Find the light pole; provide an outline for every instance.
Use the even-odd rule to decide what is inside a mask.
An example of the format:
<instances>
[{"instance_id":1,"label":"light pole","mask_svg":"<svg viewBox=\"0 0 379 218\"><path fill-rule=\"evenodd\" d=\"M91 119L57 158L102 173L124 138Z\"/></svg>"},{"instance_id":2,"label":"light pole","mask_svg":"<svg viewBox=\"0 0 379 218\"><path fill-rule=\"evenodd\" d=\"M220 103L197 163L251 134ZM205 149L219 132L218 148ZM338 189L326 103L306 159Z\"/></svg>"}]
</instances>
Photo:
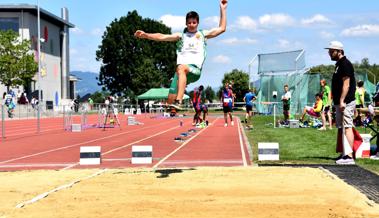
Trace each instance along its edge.
<instances>
[{"instance_id":1,"label":"light pole","mask_svg":"<svg viewBox=\"0 0 379 218\"><path fill-rule=\"evenodd\" d=\"M40 130L40 107L42 98L41 95L41 54L41 48L40 50L41 45L40 28L40 11L39 0L37 0L37 39L38 37L37 43L38 61L38 81L37 85L38 91L38 96L37 115L37 131L39 134Z\"/></svg>"}]
</instances>

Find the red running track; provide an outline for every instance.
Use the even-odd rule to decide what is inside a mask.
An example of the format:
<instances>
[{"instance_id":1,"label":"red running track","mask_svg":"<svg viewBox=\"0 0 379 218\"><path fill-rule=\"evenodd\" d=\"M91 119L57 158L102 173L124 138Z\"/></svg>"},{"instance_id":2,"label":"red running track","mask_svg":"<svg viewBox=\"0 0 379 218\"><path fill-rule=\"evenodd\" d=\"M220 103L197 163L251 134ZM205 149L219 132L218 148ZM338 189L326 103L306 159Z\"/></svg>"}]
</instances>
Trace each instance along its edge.
<instances>
[{"instance_id":1,"label":"red running track","mask_svg":"<svg viewBox=\"0 0 379 218\"><path fill-rule=\"evenodd\" d=\"M209 117L210 125L206 128L197 130L197 132L186 138L185 142L176 142L172 139L192 128L192 117L176 118L151 118L144 115L136 115L136 119L144 125L127 126L127 116L121 116L121 128L110 128L104 129L92 128L76 133L63 130L63 118L43 119L43 130L40 134L35 133L35 120L11 121L7 125L7 132L14 135L3 139L0 145L0 171L28 170L39 169L54 169L58 170L76 168L115 168L138 167L152 167L156 168L179 167L218 166L246 166L251 164L246 142L237 119L234 120L235 126L223 127L223 118ZM132 145L153 145L153 164L143 165L131 165L131 149ZM80 146L101 146L102 164L94 166L83 166L79 165ZM89 116L89 123L95 123L97 116ZM183 126L178 125L181 119L183 122Z\"/></svg>"}]
</instances>

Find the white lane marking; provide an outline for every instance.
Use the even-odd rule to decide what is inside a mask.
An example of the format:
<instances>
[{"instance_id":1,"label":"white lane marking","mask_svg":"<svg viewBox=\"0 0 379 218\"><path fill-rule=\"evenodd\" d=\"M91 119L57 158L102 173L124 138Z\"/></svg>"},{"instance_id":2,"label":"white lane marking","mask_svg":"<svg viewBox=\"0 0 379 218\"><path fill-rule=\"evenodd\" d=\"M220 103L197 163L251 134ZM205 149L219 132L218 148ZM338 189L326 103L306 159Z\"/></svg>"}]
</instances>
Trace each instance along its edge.
<instances>
[{"instance_id":1,"label":"white lane marking","mask_svg":"<svg viewBox=\"0 0 379 218\"><path fill-rule=\"evenodd\" d=\"M245 143L246 148L248 152L249 162L251 165L253 158L253 152L252 147L247 137L246 133L242 128L241 126L243 138Z\"/></svg>"},{"instance_id":2,"label":"white lane marking","mask_svg":"<svg viewBox=\"0 0 379 218\"><path fill-rule=\"evenodd\" d=\"M0 168L10 168L27 167L57 167L68 166L72 164L70 163L36 163L26 164L19 163L21 164L12 164L0 165Z\"/></svg>"},{"instance_id":3,"label":"white lane marking","mask_svg":"<svg viewBox=\"0 0 379 218\"><path fill-rule=\"evenodd\" d=\"M101 160L107 162L118 161L131 161L131 158L115 158L113 159L103 159Z\"/></svg>"},{"instance_id":4,"label":"white lane marking","mask_svg":"<svg viewBox=\"0 0 379 218\"><path fill-rule=\"evenodd\" d=\"M160 125L156 125L149 127L145 127L138 129L130 131L125 132L123 133L119 133L112 135L96 139L83 142L67 146L49 150L41 152L35 153L36 154L27 155L20 157L7 160L3 161L0 162L0 164L3 164L27 158L36 156L53 152L66 149L77 146L85 144L91 143L102 140L107 139L118 136L130 133L136 132L140 130L147 129L159 126L165 124L158 124Z\"/></svg>"},{"instance_id":5,"label":"white lane marking","mask_svg":"<svg viewBox=\"0 0 379 218\"><path fill-rule=\"evenodd\" d=\"M37 134L37 131L35 130L33 131L24 132L26 131L22 132L24 133L16 134L5 134L5 136L6 138L11 137L24 135ZM63 129L61 128L57 128L55 129L43 130L39 132L41 133L47 132L58 131L63 131Z\"/></svg>"},{"instance_id":6,"label":"white lane marking","mask_svg":"<svg viewBox=\"0 0 379 218\"><path fill-rule=\"evenodd\" d=\"M66 167L62 168L61 171L62 171L73 168L74 167L78 165L80 163L78 162L71 164Z\"/></svg>"},{"instance_id":7,"label":"white lane marking","mask_svg":"<svg viewBox=\"0 0 379 218\"><path fill-rule=\"evenodd\" d=\"M237 116L238 129L239 139L241 151L242 154L243 166L246 166L244 167L248 166L247 163L245 154L244 147L241 134L241 129L240 124L241 126L239 118Z\"/></svg>"},{"instance_id":8,"label":"white lane marking","mask_svg":"<svg viewBox=\"0 0 379 218\"><path fill-rule=\"evenodd\" d=\"M104 156L115 151L125 148L129 146L143 141L151 138L162 134L177 128L180 126L175 126L177 127L173 127L167 130L162 131L155 134L151 136L147 137L141 139L130 143L116 148L103 153L102 156ZM77 163L70 166L64 168L61 170L66 170L74 167L80 164L78 163Z\"/></svg>"},{"instance_id":9,"label":"white lane marking","mask_svg":"<svg viewBox=\"0 0 379 218\"><path fill-rule=\"evenodd\" d=\"M103 173L107 171L107 169L103 169L103 170L98 171L86 177L79 179L77 179L70 183L63 185L38 195L31 199L27 201L22 202L16 205L16 208L22 208L29 204L35 203L36 202L42 199L55 192L57 192L64 189L70 188L77 183L81 182L82 180L86 180L102 174Z\"/></svg>"},{"instance_id":10,"label":"white lane marking","mask_svg":"<svg viewBox=\"0 0 379 218\"><path fill-rule=\"evenodd\" d=\"M186 145L195 138L199 135L205 130L209 128L204 128L192 137L186 141L179 147L174 150L174 151L169 154L156 164L152 167L155 168L156 168L162 163L178 151ZM215 118L217 119L213 122L215 122L219 119L217 118Z\"/></svg>"},{"instance_id":11,"label":"white lane marking","mask_svg":"<svg viewBox=\"0 0 379 218\"><path fill-rule=\"evenodd\" d=\"M180 126L175 126L177 127L173 127L164 131L160 132L157 133L148 137L143 138L139 140L135 141L131 143L129 143L120 147L118 147L114 149L108 151L102 154L105 155L111 153L118 150L122 149L131 145L134 144L141 142L154 137L170 131L179 127Z\"/></svg>"},{"instance_id":12,"label":"white lane marking","mask_svg":"<svg viewBox=\"0 0 379 218\"><path fill-rule=\"evenodd\" d=\"M176 164L242 164L243 162L244 161L237 159L239 160L228 160L224 159L226 160L178 160L166 161L162 164L163 166L167 165Z\"/></svg>"}]
</instances>

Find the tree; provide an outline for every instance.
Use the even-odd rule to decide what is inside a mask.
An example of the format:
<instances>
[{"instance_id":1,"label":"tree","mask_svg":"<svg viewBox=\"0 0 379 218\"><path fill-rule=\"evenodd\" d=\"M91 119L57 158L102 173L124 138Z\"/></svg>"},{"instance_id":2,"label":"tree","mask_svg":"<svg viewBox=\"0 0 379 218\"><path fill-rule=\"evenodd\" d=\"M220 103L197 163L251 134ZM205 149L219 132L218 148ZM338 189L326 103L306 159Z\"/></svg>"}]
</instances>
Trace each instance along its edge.
<instances>
[{"instance_id":1,"label":"tree","mask_svg":"<svg viewBox=\"0 0 379 218\"><path fill-rule=\"evenodd\" d=\"M96 91L96 92L91 95L90 97L93 101L95 103L104 103L106 97L109 96L109 93L103 91L103 92Z\"/></svg>"},{"instance_id":2,"label":"tree","mask_svg":"<svg viewBox=\"0 0 379 218\"><path fill-rule=\"evenodd\" d=\"M232 72L224 74L224 77L222 81L222 86L219 91L218 93L220 94L224 86L225 82L232 82L233 84L233 92L236 96L235 102L242 102L245 94L249 89L249 74L245 72L235 69Z\"/></svg>"},{"instance_id":3,"label":"tree","mask_svg":"<svg viewBox=\"0 0 379 218\"><path fill-rule=\"evenodd\" d=\"M364 58L361 60L361 64L358 66L361 68L365 68L366 69L370 68L369 59L368 58Z\"/></svg>"},{"instance_id":4,"label":"tree","mask_svg":"<svg viewBox=\"0 0 379 218\"><path fill-rule=\"evenodd\" d=\"M8 91L10 87L21 85L27 85L26 83L31 80L38 70L38 66L34 59L34 55L30 52L31 44L29 40L20 40L18 33L17 33L12 30L2 31L0 29L0 82L6 86Z\"/></svg>"},{"instance_id":5,"label":"tree","mask_svg":"<svg viewBox=\"0 0 379 218\"><path fill-rule=\"evenodd\" d=\"M375 64L371 65L370 66L369 59L367 58L363 58L359 64L358 62L353 64L355 71L355 72L360 74L363 73L367 73L369 81L376 83L376 78L379 77L379 66ZM317 66L311 67L309 73L319 73L323 79L331 80L332 76L335 71L335 65L319 65Z\"/></svg>"},{"instance_id":6,"label":"tree","mask_svg":"<svg viewBox=\"0 0 379 218\"><path fill-rule=\"evenodd\" d=\"M213 89L211 88L213 87L207 86L204 91L205 95L205 99L208 99L210 103L213 103L214 98L215 100L216 95Z\"/></svg>"},{"instance_id":7,"label":"tree","mask_svg":"<svg viewBox=\"0 0 379 218\"><path fill-rule=\"evenodd\" d=\"M96 59L102 62L98 79L101 86L113 94L123 94L132 97L143 93L151 88L156 87L168 86L171 78L175 72L176 62L176 47L175 43L165 42L159 42L134 38L134 34L136 30L141 29L149 33L158 32L168 34L172 33L170 28L161 23L148 18L142 18L136 11L132 11L119 19L115 19L107 28L102 38L102 42L96 53Z\"/></svg>"}]
</instances>

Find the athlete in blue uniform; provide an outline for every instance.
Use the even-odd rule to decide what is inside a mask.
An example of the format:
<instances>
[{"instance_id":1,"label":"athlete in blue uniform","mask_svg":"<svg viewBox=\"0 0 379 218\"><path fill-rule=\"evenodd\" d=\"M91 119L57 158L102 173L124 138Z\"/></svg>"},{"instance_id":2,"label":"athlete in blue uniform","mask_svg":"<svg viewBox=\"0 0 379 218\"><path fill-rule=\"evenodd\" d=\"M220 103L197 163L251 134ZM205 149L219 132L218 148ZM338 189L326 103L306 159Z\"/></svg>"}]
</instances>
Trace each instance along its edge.
<instances>
[{"instance_id":1,"label":"athlete in blue uniform","mask_svg":"<svg viewBox=\"0 0 379 218\"><path fill-rule=\"evenodd\" d=\"M245 101L246 110L245 121L247 130L248 129L252 129L253 127L252 123L251 122L252 112L253 106L253 102L256 98L256 96L252 89L248 92L246 93L243 99L244 103Z\"/></svg>"}]
</instances>

